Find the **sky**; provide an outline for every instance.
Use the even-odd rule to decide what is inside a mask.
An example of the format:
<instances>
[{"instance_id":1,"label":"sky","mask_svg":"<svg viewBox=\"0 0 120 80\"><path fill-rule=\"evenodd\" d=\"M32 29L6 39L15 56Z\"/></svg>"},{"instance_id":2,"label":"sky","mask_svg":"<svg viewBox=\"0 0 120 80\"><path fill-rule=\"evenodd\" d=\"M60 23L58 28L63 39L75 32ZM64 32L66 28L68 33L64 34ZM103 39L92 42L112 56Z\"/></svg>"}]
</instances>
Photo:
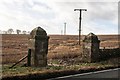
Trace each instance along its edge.
<instances>
[{"instance_id":1,"label":"sky","mask_svg":"<svg viewBox=\"0 0 120 80\"><path fill-rule=\"evenodd\" d=\"M43 28L49 34L63 34L64 28L64 23L66 23L66 34L71 35L78 35L79 31L79 11L74 11L74 9L87 9L87 11L83 11L82 14L82 27L81 25L82 34L88 34L91 32L93 32L95 34L118 34L118 0L76 0L0 0L0 30L2 31L6 31L11 28L14 29L15 32L17 28L18 29L23 30L30 31L35 28L39 26Z\"/></svg>"}]
</instances>

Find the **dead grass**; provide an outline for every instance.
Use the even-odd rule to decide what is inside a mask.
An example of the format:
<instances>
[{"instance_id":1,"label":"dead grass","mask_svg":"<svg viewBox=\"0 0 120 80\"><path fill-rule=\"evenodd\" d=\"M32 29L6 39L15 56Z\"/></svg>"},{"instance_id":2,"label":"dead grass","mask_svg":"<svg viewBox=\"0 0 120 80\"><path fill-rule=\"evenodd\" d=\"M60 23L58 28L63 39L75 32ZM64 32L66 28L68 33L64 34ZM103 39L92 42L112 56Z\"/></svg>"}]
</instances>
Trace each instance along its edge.
<instances>
[{"instance_id":1,"label":"dead grass","mask_svg":"<svg viewBox=\"0 0 120 80\"><path fill-rule=\"evenodd\" d=\"M93 70L101 68L111 67L118 67L119 61L119 60L115 58L107 61L103 61L98 63L80 63L81 55L80 50L81 52L80 46L76 43L78 43L78 37L76 36L51 36L50 41L49 39L49 44L48 59L48 63L49 65L47 67L43 68L25 67L21 67L21 66L26 60L22 63L11 69L8 68L12 65L12 64L16 62L25 55L27 54L27 41L29 36L27 35L3 35L2 42L3 43L2 48L2 55L0 55L2 58L3 67L2 71L3 73L3 77L10 76L15 76L30 75L35 74L35 76L38 74L43 75L44 73L45 77L47 73L47 76L51 76L53 73L57 75L60 74L61 76L61 72L64 73L65 73L65 71L70 74L71 73L75 72L74 71L78 72L79 71L84 70L83 72L87 71L89 69ZM115 47L119 45L117 43L118 41L114 35L112 37L112 35L110 36L100 36L100 39L102 39L101 46L102 47ZM72 71L69 71L70 70Z\"/></svg>"},{"instance_id":2,"label":"dead grass","mask_svg":"<svg viewBox=\"0 0 120 80\"><path fill-rule=\"evenodd\" d=\"M48 55L48 59L69 59L78 58L76 57L80 58L81 54L80 51L81 51L79 46L78 43L78 36L74 35L68 35L64 36L63 34L63 36L59 35L52 35L54 36L50 36L49 45ZM3 64L12 63L16 62L25 55L27 54L28 39L29 35L18 35L12 34L10 35L2 35L2 55L1 54L0 56L2 56L2 61ZM118 46L117 41L118 43L118 39L117 36L113 35L108 36L106 35L104 36L99 36L101 40L101 45L99 46L104 47L114 47Z\"/></svg>"},{"instance_id":3,"label":"dead grass","mask_svg":"<svg viewBox=\"0 0 120 80\"><path fill-rule=\"evenodd\" d=\"M72 46L68 46L60 44L59 46L54 47L54 49L50 51L49 51L48 55L48 59L59 59L70 58L74 58L80 56L81 56L80 49L79 45Z\"/></svg>"}]
</instances>

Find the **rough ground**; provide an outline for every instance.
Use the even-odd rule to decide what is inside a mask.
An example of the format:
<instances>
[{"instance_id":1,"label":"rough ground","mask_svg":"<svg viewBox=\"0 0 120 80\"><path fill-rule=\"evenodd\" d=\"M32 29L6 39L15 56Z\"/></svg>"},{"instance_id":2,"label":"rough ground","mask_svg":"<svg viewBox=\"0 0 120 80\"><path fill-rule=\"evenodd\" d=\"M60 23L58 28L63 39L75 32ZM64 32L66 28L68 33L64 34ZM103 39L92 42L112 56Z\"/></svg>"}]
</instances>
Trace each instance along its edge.
<instances>
[{"instance_id":1,"label":"rough ground","mask_svg":"<svg viewBox=\"0 0 120 80\"><path fill-rule=\"evenodd\" d=\"M72 59L74 60L73 58L76 58L76 62L78 60L79 62L80 56L80 48L78 44L78 36L76 35L50 35L49 44L49 48L48 57L49 61L52 59L66 59L71 58L70 60L72 61ZM25 35L9 34L4 35L6 34L2 35L2 54L0 56L2 56L2 63L4 64L17 62L18 60L27 54L28 39L29 35ZM100 35L98 36L101 41L100 46L100 48L114 48L118 47L118 36L116 35ZM82 36L82 40L84 37L85 36ZM63 61L58 61L61 62Z\"/></svg>"},{"instance_id":2,"label":"rough ground","mask_svg":"<svg viewBox=\"0 0 120 80\"><path fill-rule=\"evenodd\" d=\"M12 64L16 62L21 58L27 54L28 40L29 35L17 35L13 34L11 35L2 35L2 53L0 56L2 57L3 69L2 74L5 80L24 79L29 79L33 80L33 78L37 78L39 77L43 79L46 79L54 77L52 76L56 77L60 76L73 74L86 72L99 70L111 68L117 67L120 65L118 65L120 58L113 58L107 61L102 61L98 63L80 63L81 55L80 51L81 51L80 47L78 44L78 36L74 35L64 35L66 36L60 35L50 35L49 45L48 58L48 66L44 68L23 67L20 65L27 61L26 60L22 63L18 65L11 69L8 68L12 65ZM101 41L100 48L115 48L119 47L118 44L118 36L116 35L100 35L99 38ZM84 37L83 35L82 38Z\"/></svg>"}]
</instances>

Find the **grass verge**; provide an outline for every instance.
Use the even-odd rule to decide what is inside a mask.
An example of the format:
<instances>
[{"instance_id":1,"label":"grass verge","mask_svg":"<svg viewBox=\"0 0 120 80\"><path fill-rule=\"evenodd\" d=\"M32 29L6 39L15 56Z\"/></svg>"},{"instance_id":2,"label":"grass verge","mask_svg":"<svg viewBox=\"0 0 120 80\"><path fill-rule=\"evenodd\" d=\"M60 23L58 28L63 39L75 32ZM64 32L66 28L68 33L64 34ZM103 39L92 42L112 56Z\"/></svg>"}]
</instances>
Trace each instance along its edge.
<instances>
[{"instance_id":1,"label":"grass verge","mask_svg":"<svg viewBox=\"0 0 120 80\"><path fill-rule=\"evenodd\" d=\"M37 78L42 79L46 79L58 77L63 76L75 74L89 72L93 71L97 71L107 69L119 67L117 64L108 63L107 61L101 61L103 62L95 63L82 63L70 65L59 65L61 64L57 65L55 64L49 65L46 67L39 68L31 67L22 67L19 65L11 69L8 68L12 65L3 65L2 74L2 80L10 80L23 79L28 80L39 79ZM57 62L52 62L55 63Z\"/></svg>"}]
</instances>

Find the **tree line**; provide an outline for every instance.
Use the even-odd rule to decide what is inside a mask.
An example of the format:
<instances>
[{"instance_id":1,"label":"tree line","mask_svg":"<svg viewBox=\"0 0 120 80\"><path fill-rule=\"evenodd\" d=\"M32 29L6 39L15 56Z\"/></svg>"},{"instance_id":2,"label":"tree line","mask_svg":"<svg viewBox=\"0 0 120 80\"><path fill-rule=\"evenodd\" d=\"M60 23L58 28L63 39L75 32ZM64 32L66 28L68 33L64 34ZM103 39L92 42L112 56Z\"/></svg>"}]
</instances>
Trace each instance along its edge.
<instances>
[{"instance_id":1,"label":"tree line","mask_svg":"<svg viewBox=\"0 0 120 80\"><path fill-rule=\"evenodd\" d=\"M23 30L23 31L19 29L15 29L17 30L15 31L11 28L6 31L1 31L0 29L0 34L30 34L30 31Z\"/></svg>"}]
</instances>

